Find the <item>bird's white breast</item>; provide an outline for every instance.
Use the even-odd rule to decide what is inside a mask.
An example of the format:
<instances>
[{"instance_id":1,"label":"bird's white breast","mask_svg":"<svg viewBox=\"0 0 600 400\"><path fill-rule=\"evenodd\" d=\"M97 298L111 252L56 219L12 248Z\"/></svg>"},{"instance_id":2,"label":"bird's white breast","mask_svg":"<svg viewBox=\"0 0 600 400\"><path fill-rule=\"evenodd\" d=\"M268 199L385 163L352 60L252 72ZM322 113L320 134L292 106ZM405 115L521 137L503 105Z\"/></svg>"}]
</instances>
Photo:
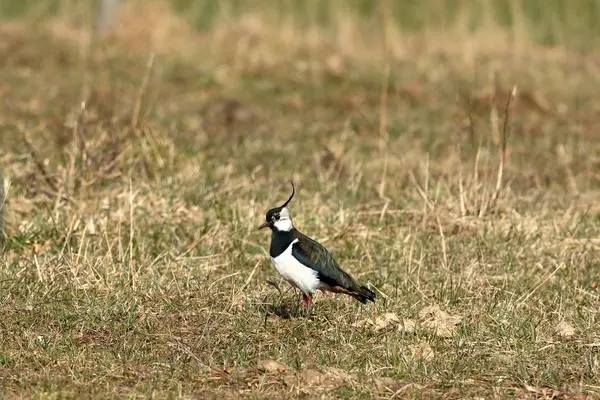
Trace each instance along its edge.
<instances>
[{"instance_id":1,"label":"bird's white breast","mask_svg":"<svg viewBox=\"0 0 600 400\"><path fill-rule=\"evenodd\" d=\"M317 272L314 270L305 266L292 256L292 250L293 246L299 239L295 239L282 254L276 257L271 257L271 261L280 275L290 283L298 288L304 293L313 293L318 289L320 282L317 276Z\"/></svg>"}]
</instances>

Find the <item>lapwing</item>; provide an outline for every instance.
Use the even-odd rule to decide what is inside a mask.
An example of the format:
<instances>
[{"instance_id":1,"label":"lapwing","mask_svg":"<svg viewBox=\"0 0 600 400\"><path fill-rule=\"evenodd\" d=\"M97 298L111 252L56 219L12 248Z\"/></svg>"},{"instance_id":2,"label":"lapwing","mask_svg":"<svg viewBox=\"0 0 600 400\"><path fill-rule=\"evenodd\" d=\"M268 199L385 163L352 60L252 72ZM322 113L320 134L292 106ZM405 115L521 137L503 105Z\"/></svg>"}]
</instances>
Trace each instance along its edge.
<instances>
[{"instance_id":1,"label":"lapwing","mask_svg":"<svg viewBox=\"0 0 600 400\"><path fill-rule=\"evenodd\" d=\"M298 231L293 225L290 212L287 206L294 196L295 192L295 185L291 181L292 187L292 194L282 206L270 209L266 215L266 220L258 229L269 227L272 232L270 251L271 262L282 277L302 292L307 314L311 313L312 295L318 290L325 292L343 293L349 295L364 304L369 300L374 302L376 294L365 286L358 285L350 275L341 269L330 252L322 245Z\"/></svg>"}]
</instances>

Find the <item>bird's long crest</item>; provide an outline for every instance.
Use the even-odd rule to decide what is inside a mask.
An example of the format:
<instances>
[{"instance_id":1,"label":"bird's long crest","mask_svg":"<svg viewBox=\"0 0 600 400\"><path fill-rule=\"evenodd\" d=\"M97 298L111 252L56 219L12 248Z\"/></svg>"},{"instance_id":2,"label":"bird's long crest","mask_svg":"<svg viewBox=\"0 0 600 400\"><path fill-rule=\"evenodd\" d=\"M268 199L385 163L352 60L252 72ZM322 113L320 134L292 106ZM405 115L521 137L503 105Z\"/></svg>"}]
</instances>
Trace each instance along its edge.
<instances>
[{"instance_id":1,"label":"bird's long crest","mask_svg":"<svg viewBox=\"0 0 600 400\"><path fill-rule=\"evenodd\" d=\"M295 187L293 181L290 181L290 182L292 186L292 193L288 200L280 207L282 208L286 207L290 201L291 201L294 196L295 192Z\"/></svg>"}]
</instances>

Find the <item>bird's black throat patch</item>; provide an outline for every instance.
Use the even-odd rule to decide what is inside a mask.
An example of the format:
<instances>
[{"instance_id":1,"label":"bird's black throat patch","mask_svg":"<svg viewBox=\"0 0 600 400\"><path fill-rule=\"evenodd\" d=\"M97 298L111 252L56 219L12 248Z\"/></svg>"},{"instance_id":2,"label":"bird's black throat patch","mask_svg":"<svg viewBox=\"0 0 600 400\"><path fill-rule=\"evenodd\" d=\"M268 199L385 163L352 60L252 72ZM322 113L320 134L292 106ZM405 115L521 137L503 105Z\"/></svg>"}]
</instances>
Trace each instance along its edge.
<instances>
[{"instance_id":1,"label":"bird's black throat patch","mask_svg":"<svg viewBox=\"0 0 600 400\"><path fill-rule=\"evenodd\" d=\"M282 254L290 245L294 239L293 232L291 231L279 231L275 229L272 232L272 236L270 248L270 256L274 258Z\"/></svg>"}]
</instances>

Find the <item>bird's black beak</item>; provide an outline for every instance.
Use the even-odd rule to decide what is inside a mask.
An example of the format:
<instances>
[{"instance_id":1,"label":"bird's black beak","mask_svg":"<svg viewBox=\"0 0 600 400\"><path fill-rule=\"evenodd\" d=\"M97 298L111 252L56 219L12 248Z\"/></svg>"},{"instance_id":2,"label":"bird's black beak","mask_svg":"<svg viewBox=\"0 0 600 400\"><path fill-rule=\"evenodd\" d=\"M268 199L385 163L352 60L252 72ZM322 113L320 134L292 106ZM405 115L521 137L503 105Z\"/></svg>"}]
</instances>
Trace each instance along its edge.
<instances>
[{"instance_id":1,"label":"bird's black beak","mask_svg":"<svg viewBox=\"0 0 600 400\"><path fill-rule=\"evenodd\" d=\"M270 225L269 222L265 222L259 226L258 229L259 230L260 230L269 226Z\"/></svg>"}]
</instances>

